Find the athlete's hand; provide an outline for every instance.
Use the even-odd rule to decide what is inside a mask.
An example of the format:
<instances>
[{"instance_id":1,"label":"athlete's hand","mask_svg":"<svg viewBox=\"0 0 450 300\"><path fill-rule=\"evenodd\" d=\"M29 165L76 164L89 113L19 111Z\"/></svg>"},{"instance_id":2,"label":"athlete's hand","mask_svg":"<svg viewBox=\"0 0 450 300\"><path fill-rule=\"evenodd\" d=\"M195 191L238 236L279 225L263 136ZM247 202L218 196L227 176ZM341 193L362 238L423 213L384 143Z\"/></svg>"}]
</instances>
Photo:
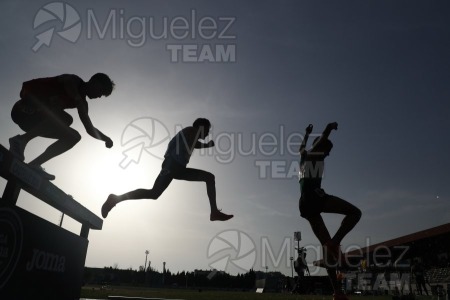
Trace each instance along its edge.
<instances>
[{"instance_id":1,"label":"athlete's hand","mask_svg":"<svg viewBox=\"0 0 450 300\"><path fill-rule=\"evenodd\" d=\"M111 148L113 145L113 141L108 137L106 137L104 141L105 141L105 145L107 148Z\"/></svg>"},{"instance_id":2,"label":"athlete's hand","mask_svg":"<svg viewBox=\"0 0 450 300\"><path fill-rule=\"evenodd\" d=\"M332 122L334 123L329 123L328 126L330 126L331 129L337 130L338 128L338 123L336 122Z\"/></svg>"},{"instance_id":3,"label":"athlete's hand","mask_svg":"<svg viewBox=\"0 0 450 300\"><path fill-rule=\"evenodd\" d=\"M312 123L311 125L310 123L306 129L306 134L308 134L308 135L312 133L313 127Z\"/></svg>"}]
</instances>

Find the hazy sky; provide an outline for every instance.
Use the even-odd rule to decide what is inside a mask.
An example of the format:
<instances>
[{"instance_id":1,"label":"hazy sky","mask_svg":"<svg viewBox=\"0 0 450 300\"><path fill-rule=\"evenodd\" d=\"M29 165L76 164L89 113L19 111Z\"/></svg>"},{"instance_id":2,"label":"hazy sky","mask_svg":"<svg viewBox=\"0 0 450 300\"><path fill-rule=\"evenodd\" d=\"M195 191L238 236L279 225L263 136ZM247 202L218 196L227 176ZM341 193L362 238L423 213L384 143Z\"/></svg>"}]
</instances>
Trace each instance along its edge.
<instances>
[{"instance_id":1,"label":"hazy sky","mask_svg":"<svg viewBox=\"0 0 450 300\"><path fill-rule=\"evenodd\" d=\"M291 238L294 231L302 231L302 245L318 245L308 224L298 213L299 186L297 180L298 158L295 152L307 125L312 122L315 134L320 134L328 122L337 121L340 128L330 136L335 146L327 162L323 187L327 192L342 197L362 209L363 217L355 229L343 242L343 247L375 243L450 222L449 158L450 26L450 3L443 1L193 1L69 1L44 7L49 1L1 1L0 36L0 85L2 93L0 116L0 143L8 148L8 138L23 132L10 118L10 110L19 97L22 81L72 72L85 80L97 72L108 73L117 85L111 97L90 101L90 116L95 126L114 140L114 148L108 149L84 131L75 110L68 110L75 118L74 126L84 137L74 148L43 166L56 176L55 184L98 215L109 193L122 193L137 188L150 188L158 173L167 140L181 126L189 126L196 117L208 117L214 126L212 136L217 145L215 151L194 154L189 166L212 171L216 177L218 205L225 213L235 213L235 218L225 223L209 221L209 207L204 184L174 181L160 199L124 202L112 210L101 231L91 231L86 265L93 267L117 265L122 268L137 268L144 263L147 248L152 266L161 270L163 260L171 271L207 269L221 254L208 258L208 246L220 232L247 234L256 244L256 269L270 268L290 275L291 269L266 258L269 243L274 255L292 256L292 248L281 251L286 237ZM18 204L56 224L61 214L23 192ZM43 151L52 141L38 138L30 143L25 153L27 162ZM324 215L333 232L341 220L341 216ZM78 233L80 225L66 217L63 227ZM52 38L48 46L40 44L46 40L42 33ZM132 154L138 162L123 159ZM308 261L316 259L311 251ZM48 20L51 12L56 20ZM65 17L60 7L67 9Z\"/></svg>"}]
</instances>

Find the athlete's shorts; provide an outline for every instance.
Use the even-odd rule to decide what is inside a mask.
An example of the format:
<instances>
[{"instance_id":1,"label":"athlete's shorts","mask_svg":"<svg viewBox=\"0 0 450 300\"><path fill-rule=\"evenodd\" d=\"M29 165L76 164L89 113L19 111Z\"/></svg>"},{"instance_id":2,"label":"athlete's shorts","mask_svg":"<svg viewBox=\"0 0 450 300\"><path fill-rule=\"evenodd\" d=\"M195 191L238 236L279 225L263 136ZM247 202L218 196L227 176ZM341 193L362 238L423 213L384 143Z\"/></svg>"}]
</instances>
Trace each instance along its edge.
<instances>
[{"instance_id":1,"label":"athlete's shorts","mask_svg":"<svg viewBox=\"0 0 450 300\"><path fill-rule=\"evenodd\" d=\"M318 215L323 212L324 206L326 201L330 195L326 194L322 188L316 188L314 189L309 189L301 192L301 196L299 201L299 205L300 215L304 218L308 219L309 217Z\"/></svg>"},{"instance_id":2,"label":"athlete's shorts","mask_svg":"<svg viewBox=\"0 0 450 300\"><path fill-rule=\"evenodd\" d=\"M173 159L169 157L168 157L166 158L165 158L162 164L162 167L159 176L169 176L173 178L174 177L178 174L182 172L187 168L183 165L177 162Z\"/></svg>"},{"instance_id":3,"label":"athlete's shorts","mask_svg":"<svg viewBox=\"0 0 450 300\"><path fill-rule=\"evenodd\" d=\"M59 109L54 109L46 107L42 107L38 108L35 106L22 99L17 101L13 107L11 113L12 120L17 124L18 124L20 128L26 132L45 120L51 120L50 126L60 125L62 123L69 126L74 122L72 116L63 110Z\"/></svg>"}]
</instances>

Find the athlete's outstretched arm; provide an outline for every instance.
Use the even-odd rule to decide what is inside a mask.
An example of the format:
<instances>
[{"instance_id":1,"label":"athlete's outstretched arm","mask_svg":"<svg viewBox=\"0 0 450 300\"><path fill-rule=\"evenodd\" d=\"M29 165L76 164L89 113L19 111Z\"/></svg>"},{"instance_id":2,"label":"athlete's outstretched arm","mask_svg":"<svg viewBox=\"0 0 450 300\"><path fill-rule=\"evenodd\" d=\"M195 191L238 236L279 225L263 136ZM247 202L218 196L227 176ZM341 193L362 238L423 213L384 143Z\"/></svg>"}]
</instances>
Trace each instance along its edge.
<instances>
[{"instance_id":1,"label":"athlete's outstretched arm","mask_svg":"<svg viewBox=\"0 0 450 300\"><path fill-rule=\"evenodd\" d=\"M322 134L322 137L320 138L324 138L328 139L329 136L332 130L337 130L338 128L338 124L337 122L333 122L328 124Z\"/></svg>"},{"instance_id":2,"label":"athlete's outstretched arm","mask_svg":"<svg viewBox=\"0 0 450 300\"><path fill-rule=\"evenodd\" d=\"M80 119L84 126L88 134L96 139L104 141L107 148L111 148L113 145L113 141L99 130L94 127L90 118L88 114L88 108L87 103L80 103L77 108Z\"/></svg>"},{"instance_id":3,"label":"athlete's outstretched arm","mask_svg":"<svg viewBox=\"0 0 450 300\"><path fill-rule=\"evenodd\" d=\"M305 135L299 149L300 155L305 151L308 139L310 134L311 134L313 127L313 125L311 124L309 124L305 131Z\"/></svg>"},{"instance_id":4,"label":"athlete's outstretched arm","mask_svg":"<svg viewBox=\"0 0 450 300\"><path fill-rule=\"evenodd\" d=\"M106 147L111 148L113 144L112 140L97 129L93 126L92 122L89 117L88 112L88 106L85 97L80 95L78 87L80 80L77 76L73 75L63 75L62 79L64 84L64 87L68 95L76 100L78 113L81 120L88 134L97 139L101 140L105 142Z\"/></svg>"},{"instance_id":5,"label":"athlete's outstretched arm","mask_svg":"<svg viewBox=\"0 0 450 300\"><path fill-rule=\"evenodd\" d=\"M337 122L333 122L328 124L320 137L314 144L311 150L312 152L316 152L318 146L319 148L323 141L327 140L332 130L337 130L338 126Z\"/></svg>"}]
</instances>

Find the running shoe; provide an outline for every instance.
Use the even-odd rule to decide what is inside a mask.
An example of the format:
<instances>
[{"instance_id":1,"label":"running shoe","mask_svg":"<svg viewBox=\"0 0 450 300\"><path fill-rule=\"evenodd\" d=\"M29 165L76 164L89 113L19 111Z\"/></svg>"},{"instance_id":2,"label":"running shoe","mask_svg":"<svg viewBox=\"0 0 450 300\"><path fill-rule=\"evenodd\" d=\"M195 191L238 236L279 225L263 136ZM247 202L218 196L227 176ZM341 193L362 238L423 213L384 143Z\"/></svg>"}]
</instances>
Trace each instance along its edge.
<instances>
[{"instance_id":1,"label":"running shoe","mask_svg":"<svg viewBox=\"0 0 450 300\"><path fill-rule=\"evenodd\" d=\"M104 204L102 205L101 212L103 218L106 218L111 210L118 202L116 198L118 197L116 195L110 194Z\"/></svg>"},{"instance_id":2,"label":"running shoe","mask_svg":"<svg viewBox=\"0 0 450 300\"><path fill-rule=\"evenodd\" d=\"M42 177L45 179L50 180L50 181L55 179L55 176L46 172L44 168L42 166L34 165L29 165L30 168L36 172Z\"/></svg>"},{"instance_id":3,"label":"running shoe","mask_svg":"<svg viewBox=\"0 0 450 300\"><path fill-rule=\"evenodd\" d=\"M228 215L224 213L221 212L221 210L217 210L213 212L211 212L210 216L210 220L213 221L226 221L234 217L232 216L234 215Z\"/></svg>"}]
</instances>

